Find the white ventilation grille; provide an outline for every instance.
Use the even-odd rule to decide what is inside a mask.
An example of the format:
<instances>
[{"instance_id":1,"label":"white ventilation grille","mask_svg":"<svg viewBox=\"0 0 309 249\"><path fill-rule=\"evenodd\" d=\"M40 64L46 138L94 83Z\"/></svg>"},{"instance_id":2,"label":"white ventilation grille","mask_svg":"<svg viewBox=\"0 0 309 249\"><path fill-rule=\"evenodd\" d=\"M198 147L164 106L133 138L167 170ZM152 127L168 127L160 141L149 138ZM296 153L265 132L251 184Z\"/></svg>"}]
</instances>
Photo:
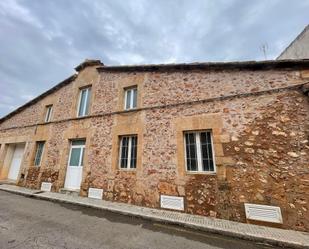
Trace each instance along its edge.
<instances>
[{"instance_id":1,"label":"white ventilation grille","mask_svg":"<svg viewBox=\"0 0 309 249\"><path fill-rule=\"evenodd\" d=\"M51 191L52 183L48 182L42 182L41 185L41 191L46 191L50 192Z\"/></svg>"},{"instance_id":2,"label":"white ventilation grille","mask_svg":"<svg viewBox=\"0 0 309 249\"><path fill-rule=\"evenodd\" d=\"M161 195L161 199L160 204L161 204L161 208L177 210L179 210L183 211L184 209L184 199L183 197L173 196Z\"/></svg>"},{"instance_id":3,"label":"white ventilation grille","mask_svg":"<svg viewBox=\"0 0 309 249\"><path fill-rule=\"evenodd\" d=\"M251 204L245 203L246 218L248 219L260 221L276 223L283 223L280 207L264 205Z\"/></svg>"},{"instance_id":4,"label":"white ventilation grille","mask_svg":"<svg viewBox=\"0 0 309 249\"><path fill-rule=\"evenodd\" d=\"M103 195L103 189L93 188L89 188L88 191L88 196L89 198L102 199Z\"/></svg>"}]
</instances>

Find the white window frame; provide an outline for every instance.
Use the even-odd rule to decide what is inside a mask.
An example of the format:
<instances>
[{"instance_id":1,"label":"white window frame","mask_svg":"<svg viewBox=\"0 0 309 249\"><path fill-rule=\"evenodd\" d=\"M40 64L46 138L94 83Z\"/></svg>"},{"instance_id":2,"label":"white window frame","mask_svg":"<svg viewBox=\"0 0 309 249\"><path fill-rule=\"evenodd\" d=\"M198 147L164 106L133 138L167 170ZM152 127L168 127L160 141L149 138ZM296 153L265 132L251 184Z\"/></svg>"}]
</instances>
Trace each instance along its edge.
<instances>
[{"instance_id":1,"label":"white window frame","mask_svg":"<svg viewBox=\"0 0 309 249\"><path fill-rule=\"evenodd\" d=\"M121 136L120 143L119 156L119 160L118 158L119 164L118 162L119 169L124 170L136 170L137 164L137 150L136 153L136 163L135 168L131 167L131 159L132 141L133 137L136 137L137 139L137 144L138 142L138 136L136 135L124 135L126 136ZM128 149L128 153L127 166L126 168L122 168L121 165L121 161L122 149L122 144L123 138L129 138Z\"/></svg>"},{"instance_id":2,"label":"white window frame","mask_svg":"<svg viewBox=\"0 0 309 249\"><path fill-rule=\"evenodd\" d=\"M40 167L41 165L42 160L44 153L45 147L45 143L46 145L45 141L37 141L36 143L36 147L34 161L33 163L35 167ZM39 163L36 165L37 154L38 152L38 144L41 143L43 144L42 152L41 154Z\"/></svg>"},{"instance_id":3,"label":"white window frame","mask_svg":"<svg viewBox=\"0 0 309 249\"><path fill-rule=\"evenodd\" d=\"M89 109L90 107L88 109L88 113L86 114L87 105L89 96L89 90L91 90L91 86L83 88L81 88L79 93L79 98L77 112L77 117L84 117L88 115L89 113ZM86 92L85 104L83 108L82 113L83 114L79 115L80 105L81 105L82 95L83 91L87 91ZM90 101L89 104L90 105Z\"/></svg>"},{"instance_id":4,"label":"white window frame","mask_svg":"<svg viewBox=\"0 0 309 249\"><path fill-rule=\"evenodd\" d=\"M85 140L85 144L81 145L73 145L73 142L76 140L71 140L70 147L71 147L70 150L68 164L68 166L73 167L83 167L82 162L83 164L82 159L84 155L85 151L85 149L86 142ZM70 164L72 151L73 148L80 148L81 150L81 152L79 158L79 165L75 166L71 166Z\"/></svg>"},{"instance_id":5,"label":"white window frame","mask_svg":"<svg viewBox=\"0 0 309 249\"><path fill-rule=\"evenodd\" d=\"M53 105L47 105L46 108L45 122L50 122L52 117Z\"/></svg>"},{"instance_id":6,"label":"white window frame","mask_svg":"<svg viewBox=\"0 0 309 249\"><path fill-rule=\"evenodd\" d=\"M133 86L135 87L132 87L125 89L125 95L124 108L125 110L129 110L136 109L137 108L138 94L138 90L137 86ZM128 92L131 92L131 94L129 102L129 106L127 109L127 100ZM134 101L134 90L136 90L136 104L135 108L133 105Z\"/></svg>"},{"instance_id":7,"label":"white window frame","mask_svg":"<svg viewBox=\"0 0 309 249\"><path fill-rule=\"evenodd\" d=\"M184 163L187 174L188 173L208 174L215 174L216 172L215 154L214 151L213 140L212 131L210 130L194 130L192 131L184 131L184 153L185 157L184 158L185 162ZM201 145L200 134L204 132L210 132L210 136L212 149L213 165L214 170L212 171L204 171L203 169L202 154L201 149ZM194 133L195 135L196 146L197 160L197 171L189 170L188 171L187 162L186 142L186 140L185 135L188 133Z\"/></svg>"}]
</instances>

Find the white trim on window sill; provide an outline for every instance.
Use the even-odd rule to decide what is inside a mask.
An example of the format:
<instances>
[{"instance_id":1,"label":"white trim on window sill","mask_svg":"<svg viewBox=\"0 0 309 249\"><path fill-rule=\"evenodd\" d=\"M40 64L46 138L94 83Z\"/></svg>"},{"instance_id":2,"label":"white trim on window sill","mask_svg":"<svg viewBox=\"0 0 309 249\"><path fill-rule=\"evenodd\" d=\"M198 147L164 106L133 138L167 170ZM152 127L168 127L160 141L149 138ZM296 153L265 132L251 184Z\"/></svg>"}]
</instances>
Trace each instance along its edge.
<instances>
[{"instance_id":1,"label":"white trim on window sill","mask_svg":"<svg viewBox=\"0 0 309 249\"><path fill-rule=\"evenodd\" d=\"M206 175L216 175L218 174L214 171L186 171L186 174L191 175L199 175L197 174Z\"/></svg>"},{"instance_id":2,"label":"white trim on window sill","mask_svg":"<svg viewBox=\"0 0 309 249\"><path fill-rule=\"evenodd\" d=\"M73 118L72 120L74 120L77 119L75 120L87 118L92 116L90 115L84 115L86 116L81 116ZM94 116L96 115L91 115Z\"/></svg>"},{"instance_id":3,"label":"white trim on window sill","mask_svg":"<svg viewBox=\"0 0 309 249\"><path fill-rule=\"evenodd\" d=\"M133 111L139 109L138 107L136 107L132 108L124 109L123 111L127 112L128 111Z\"/></svg>"},{"instance_id":4,"label":"white trim on window sill","mask_svg":"<svg viewBox=\"0 0 309 249\"><path fill-rule=\"evenodd\" d=\"M134 172L138 171L135 169L137 168L120 168L117 170L121 171Z\"/></svg>"}]
</instances>

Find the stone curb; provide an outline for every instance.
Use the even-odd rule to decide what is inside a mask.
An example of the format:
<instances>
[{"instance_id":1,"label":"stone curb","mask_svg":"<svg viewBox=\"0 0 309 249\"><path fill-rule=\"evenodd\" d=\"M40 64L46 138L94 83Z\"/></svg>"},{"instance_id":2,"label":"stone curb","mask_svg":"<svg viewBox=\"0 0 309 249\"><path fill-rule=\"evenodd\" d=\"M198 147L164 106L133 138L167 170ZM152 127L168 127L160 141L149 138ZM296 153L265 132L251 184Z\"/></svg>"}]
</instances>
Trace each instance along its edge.
<instances>
[{"instance_id":1,"label":"stone curb","mask_svg":"<svg viewBox=\"0 0 309 249\"><path fill-rule=\"evenodd\" d=\"M2 188L0 184L0 190L33 198L44 200L48 200L53 202L57 202L77 205L89 208L93 208L101 210L109 211L115 213L123 215L132 216L163 223L177 225L189 228L196 230L208 232L227 236L242 239L263 243L267 243L271 245L299 249L309 249L309 240L305 244L297 241L284 240L280 240L276 238L266 237L260 234L248 232L233 231L229 228L225 228L212 226L208 226L197 224L193 222L184 221L175 219L170 217L164 217L154 213L152 214L148 214L133 210L125 211L120 208L114 207L108 207L92 203L87 203L76 200L73 200L61 198L48 196L44 196L44 193L49 193L36 190L27 190L27 191L15 189ZM309 238L309 234L303 233L303 234ZM290 230L285 230L288 232ZM241 223L239 224L246 225Z\"/></svg>"}]
</instances>

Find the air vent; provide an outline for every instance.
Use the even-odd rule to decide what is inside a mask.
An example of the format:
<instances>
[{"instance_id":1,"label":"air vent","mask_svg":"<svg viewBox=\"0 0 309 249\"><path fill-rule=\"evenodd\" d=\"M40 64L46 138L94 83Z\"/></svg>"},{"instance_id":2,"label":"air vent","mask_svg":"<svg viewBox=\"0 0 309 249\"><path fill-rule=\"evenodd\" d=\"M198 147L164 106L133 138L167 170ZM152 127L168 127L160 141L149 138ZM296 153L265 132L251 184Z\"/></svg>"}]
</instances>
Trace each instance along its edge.
<instances>
[{"instance_id":1,"label":"air vent","mask_svg":"<svg viewBox=\"0 0 309 249\"><path fill-rule=\"evenodd\" d=\"M46 191L50 192L51 191L52 183L48 182L42 182L41 185L41 191Z\"/></svg>"},{"instance_id":2,"label":"air vent","mask_svg":"<svg viewBox=\"0 0 309 249\"><path fill-rule=\"evenodd\" d=\"M184 210L184 201L183 197L173 196L161 195L161 208L177 210Z\"/></svg>"},{"instance_id":3,"label":"air vent","mask_svg":"<svg viewBox=\"0 0 309 249\"><path fill-rule=\"evenodd\" d=\"M88 191L88 196L89 198L102 199L103 195L103 189L93 188L89 188Z\"/></svg>"},{"instance_id":4,"label":"air vent","mask_svg":"<svg viewBox=\"0 0 309 249\"><path fill-rule=\"evenodd\" d=\"M252 220L253 220L276 223L283 223L280 207L264 205L251 204L245 203L246 218Z\"/></svg>"}]
</instances>

